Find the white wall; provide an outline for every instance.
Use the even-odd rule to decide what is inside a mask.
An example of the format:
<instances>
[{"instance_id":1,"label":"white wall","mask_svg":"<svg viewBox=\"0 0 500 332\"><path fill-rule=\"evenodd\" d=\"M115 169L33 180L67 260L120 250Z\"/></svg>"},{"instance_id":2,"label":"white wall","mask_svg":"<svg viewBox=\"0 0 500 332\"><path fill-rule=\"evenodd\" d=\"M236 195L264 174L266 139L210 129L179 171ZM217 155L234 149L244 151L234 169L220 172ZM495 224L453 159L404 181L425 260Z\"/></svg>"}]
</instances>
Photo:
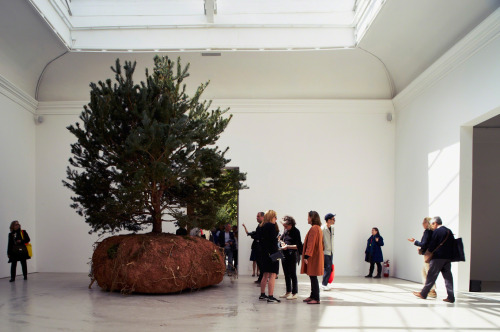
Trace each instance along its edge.
<instances>
[{"instance_id":1,"label":"white wall","mask_svg":"<svg viewBox=\"0 0 500 332\"><path fill-rule=\"evenodd\" d=\"M459 215L459 182L461 184L460 159L465 157L460 153L461 126L500 106L500 96L498 88L500 81L500 39L496 33L498 26L493 24L493 28L478 32L478 28L472 33L477 35L472 41L466 38L453 48L408 88L402 95L395 98L397 115L396 146L396 199L395 222L395 272L397 277L416 281L420 281L420 270L423 259L416 255L416 250L406 239L410 237L420 237L423 232L421 225L422 217L440 215L445 225L449 226L459 236L463 236L467 251L470 247L470 221ZM464 272L459 288L468 289L468 274ZM467 271L469 262L461 264ZM458 273L455 267L455 278ZM476 46L475 41L481 41Z\"/></svg>"},{"instance_id":2,"label":"white wall","mask_svg":"<svg viewBox=\"0 0 500 332\"><path fill-rule=\"evenodd\" d=\"M471 233L471 270L470 277L475 280L492 281L500 281L500 264L492 264L491 259L492 253L497 253L498 247L497 234L500 234L500 206L498 203L500 196L500 128L474 128L473 135L473 183L472 206L472 219L473 221Z\"/></svg>"},{"instance_id":3,"label":"white wall","mask_svg":"<svg viewBox=\"0 0 500 332\"><path fill-rule=\"evenodd\" d=\"M249 229L254 229L256 212L274 208L281 217L286 214L294 216L304 237L308 229L306 213L315 209L323 216L329 212L337 213L335 265L339 275L363 275L368 268L364 260L364 247L372 227L378 227L385 239L384 255L388 260L393 258L394 164L394 123L387 122L386 113L392 111L392 102L385 101L213 101L220 106L232 105L233 119L220 141L219 146L231 146L227 156L232 159L231 164L248 173L247 189L240 192L240 223L246 223ZM65 127L78 120L76 115L74 108L51 103L40 108L46 121L37 128L37 223L40 237L45 240L40 249L39 271L44 272L80 272L88 270L87 262L91 255L91 246L96 237L86 234L90 227L69 207L71 192L61 184L70 155L70 143L75 140ZM251 239L244 237L244 230L240 225L240 273L251 273L249 262Z\"/></svg>"},{"instance_id":4,"label":"white wall","mask_svg":"<svg viewBox=\"0 0 500 332\"><path fill-rule=\"evenodd\" d=\"M0 115L0 155L2 162L0 162L0 219L2 223L2 230L0 238L0 247L3 251L0 257L0 278L10 276L10 264L6 264L8 260L6 253L10 223L14 220L19 220L22 229L26 230L31 237L34 253L34 258L28 261L28 272L36 272L36 261L39 255L37 251L39 242L35 226L35 125L33 113L35 109L34 106L30 111L25 108L22 98L27 96L16 95L15 91L6 89L6 83L0 75ZM22 271L19 263L17 273Z\"/></svg>"}]
</instances>

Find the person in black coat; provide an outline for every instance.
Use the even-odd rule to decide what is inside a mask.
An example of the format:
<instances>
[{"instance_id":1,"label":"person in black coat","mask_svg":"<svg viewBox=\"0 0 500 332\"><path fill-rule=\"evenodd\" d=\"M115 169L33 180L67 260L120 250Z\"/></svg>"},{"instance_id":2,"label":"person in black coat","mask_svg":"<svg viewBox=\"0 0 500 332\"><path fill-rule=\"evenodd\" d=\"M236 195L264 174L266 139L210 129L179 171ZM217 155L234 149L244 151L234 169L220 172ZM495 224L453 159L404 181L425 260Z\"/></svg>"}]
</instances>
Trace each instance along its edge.
<instances>
[{"instance_id":1,"label":"person in black coat","mask_svg":"<svg viewBox=\"0 0 500 332\"><path fill-rule=\"evenodd\" d=\"M268 210L265 214L263 223L260 225L262 234L261 246L262 252L262 270L261 270L263 277L261 283L261 294L258 300L267 300L268 303L280 303L280 300L274 297L274 291L275 281L279 268L279 261L273 261L270 256L279 251L278 242L279 229L276 222L277 218L276 212L273 210ZM266 297L265 290L266 284L268 284L268 294Z\"/></svg>"},{"instance_id":2,"label":"person in black coat","mask_svg":"<svg viewBox=\"0 0 500 332\"><path fill-rule=\"evenodd\" d=\"M297 299L298 287L296 268L297 264L302 253L302 244L300 231L295 227L296 223L293 217L289 216L285 216L283 219L283 225L285 229L281 238L281 245L284 258L282 260L283 271L285 276L286 293L280 296L280 298L285 298L288 300L292 300Z\"/></svg>"},{"instance_id":3,"label":"person in black coat","mask_svg":"<svg viewBox=\"0 0 500 332\"><path fill-rule=\"evenodd\" d=\"M253 263L253 272L252 276L258 275L259 279L254 283L260 283L262 278L261 266L261 253L260 242L261 238L260 225L264 219L264 212L258 212L256 218L258 225L255 231L249 232L245 224L241 225L244 227L247 236L250 236L253 240L251 247L251 252L250 259Z\"/></svg>"},{"instance_id":4,"label":"person in black coat","mask_svg":"<svg viewBox=\"0 0 500 332\"><path fill-rule=\"evenodd\" d=\"M372 277L374 269L374 265L377 264L377 275L373 278L381 278L381 274L382 270L381 262L383 262L383 256L381 248L384 244L383 239L380 234L378 228L374 227L372 230L372 235L368 238L366 247L365 252L365 261L370 263L369 275L364 276L367 278Z\"/></svg>"},{"instance_id":5,"label":"person in black coat","mask_svg":"<svg viewBox=\"0 0 500 332\"><path fill-rule=\"evenodd\" d=\"M414 295L422 299L426 299L440 272L443 276L448 296L443 301L450 303L454 303L455 299L453 287L453 277L451 271L451 261L453 257L454 234L449 229L442 225L442 221L440 217L433 217L431 225L434 230L427 251L433 254L430 262L430 266L426 280L425 285L420 292L413 292Z\"/></svg>"},{"instance_id":6,"label":"person in black coat","mask_svg":"<svg viewBox=\"0 0 500 332\"><path fill-rule=\"evenodd\" d=\"M427 217L423 219L422 225L424 229L424 232L422 236L421 241L418 241L413 238L408 239L408 241L413 242L415 246L419 247L418 253L422 256L427 250L432 237L433 232L430 221L433 219L428 217ZM422 271L422 276L423 284L425 285L426 280L429 269L431 265L424 260ZM435 283L427 296L434 298L438 296L435 290Z\"/></svg>"},{"instance_id":7,"label":"person in black coat","mask_svg":"<svg viewBox=\"0 0 500 332\"><path fill-rule=\"evenodd\" d=\"M7 253L9 260L11 264L11 277L10 282L14 282L16 277L17 264L18 260L21 263L24 279L27 280L27 265L26 260L31 258L28 253L26 246L26 244L30 242L30 238L28 234L25 230L21 230L20 223L16 220L11 222L10 227L10 232L8 238L8 246Z\"/></svg>"}]
</instances>

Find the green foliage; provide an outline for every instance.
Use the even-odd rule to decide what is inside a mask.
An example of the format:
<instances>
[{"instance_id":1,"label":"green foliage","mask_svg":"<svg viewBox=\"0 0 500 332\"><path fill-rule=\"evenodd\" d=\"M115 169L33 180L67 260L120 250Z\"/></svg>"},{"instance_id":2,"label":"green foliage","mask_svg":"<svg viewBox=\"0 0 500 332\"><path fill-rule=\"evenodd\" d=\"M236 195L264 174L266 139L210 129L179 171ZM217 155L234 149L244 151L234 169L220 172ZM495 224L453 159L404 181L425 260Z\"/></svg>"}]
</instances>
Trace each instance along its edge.
<instances>
[{"instance_id":1,"label":"green foliage","mask_svg":"<svg viewBox=\"0 0 500 332\"><path fill-rule=\"evenodd\" d=\"M209 110L211 102L199 100L208 83L200 85L192 98L187 95L184 79L188 77L189 65L182 67L179 59L175 62L165 57L155 56L152 76L146 71L146 82L135 84L132 78L137 63L126 62L122 68L118 59L112 69L115 74L115 83L109 79L97 84L91 83L90 101L80 116L81 123L69 126L68 130L77 137L77 142L71 145L73 157L68 160L72 167L67 167L67 180L62 182L75 193L72 206L92 228L91 232L113 232L121 230L137 231L152 223L154 232L159 233L168 214L176 221L194 227L211 228L216 222L216 212L229 201L226 192L242 189L245 175L236 170L223 171L229 160L224 157L227 150L221 151L215 144L229 123L232 116L225 116L227 110ZM183 212L187 206L188 213Z\"/></svg>"}]
</instances>

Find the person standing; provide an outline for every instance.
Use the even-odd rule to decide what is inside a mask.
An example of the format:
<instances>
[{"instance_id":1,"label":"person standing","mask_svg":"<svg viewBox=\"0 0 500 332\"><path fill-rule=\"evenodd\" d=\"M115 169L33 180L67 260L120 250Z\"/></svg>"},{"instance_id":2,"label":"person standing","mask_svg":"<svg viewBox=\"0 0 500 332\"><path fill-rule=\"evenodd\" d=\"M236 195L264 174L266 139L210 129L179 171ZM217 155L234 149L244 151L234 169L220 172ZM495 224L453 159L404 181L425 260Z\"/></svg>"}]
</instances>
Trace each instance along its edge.
<instances>
[{"instance_id":1,"label":"person standing","mask_svg":"<svg viewBox=\"0 0 500 332\"><path fill-rule=\"evenodd\" d=\"M321 287L323 291L328 291L332 288L328 285L332 270L333 261L334 239L334 229L333 225L335 224L335 214L329 213L325 216L326 225L322 227L323 236L324 254L324 271L323 278Z\"/></svg>"},{"instance_id":2,"label":"person standing","mask_svg":"<svg viewBox=\"0 0 500 332\"><path fill-rule=\"evenodd\" d=\"M373 278L381 278L381 274L382 270L381 262L383 262L383 256L381 248L384 244L383 239L379 232L378 228L374 227L372 230L372 234L367 241L367 244L365 252L365 261L370 263L369 274L364 277L368 278L373 276L374 266L376 263L377 267L377 275Z\"/></svg>"},{"instance_id":3,"label":"person standing","mask_svg":"<svg viewBox=\"0 0 500 332\"><path fill-rule=\"evenodd\" d=\"M252 238L253 240L251 247L251 252L250 259L253 263L253 271L252 275L253 277L257 275L259 276L259 278L255 283L260 283L261 279L260 275L263 273L261 273L260 252L261 252L260 243L261 236L260 235L260 225L263 221L264 217L264 212L258 212L256 218L258 224L256 230L249 233L245 224L243 224L246 234Z\"/></svg>"},{"instance_id":4,"label":"person standing","mask_svg":"<svg viewBox=\"0 0 500 332\"><path fill-rule=\"evenodd\" d=\"M442 300L449 303L454 303L455 301L453 279L451 268L451 260L453 257L453 250L454 236L449 229L442 225L441 217L437 216L432 219L431 225L434 231L428 246L427 252L432 253L432 257L430 261L430 265L426 280L425 285L420 292L413 292L414 295L422 299L426 299L440 272L444 279L448 297Z\"/></svg>"},{"instance_id":5,"label":"person standing","mask_svg":"<svg viewBox=\"0 0 500 332\"><path fill-rule=\"evenodd\" d=\"M427 251L429 243L432 237L433 232L430 221L433 219L429 217L425 217L422 223L424 230L424 232L420 242L412 238L407 240L415 244L414 245L419 247L418 251L421 256ZM424 260L422 270L422 276L423 284L425 285L426 280L430 266L430 264ZM435 298L438 296L435 290L436 286L435 283L428 294L428 297Z\"/></svg>"},{"instance_id":6,"label":"person standing","mask_svg":"<svg viewBox=\"0 0 500 332\"><path fill-rule=\"evenodd\" d=\"M310 296L303 301L309 304L319 304L320 300L318 276L322 276L324 272L323 240L323 236L321 228L321 221L319 215L316 211L310 211L308 214L308 222L311 226L311 227L306 236L304 241L302 259L301 274L306 274L310 277L311 287L311 291Z\"/></svg>"},{"instance_id":7,"label":"person standing","mask_svg":"<svg viewBox=\"0 0 500 332\"><path fill-rule=\"evenodd\" d=\"M231 225L226 223L224 231L220 232L218 236L219 246L224 249L225 256L227 257L227 263L226 267L229 275L234 270L233 259L233 252L235 244L235 240L233 232L231 230Z\"/></svg>"},{"instance_id":8,"label":"person standing","mask_svg":"<svg viewBox=\"0 0 500 332\"><path fill-rule=\"evenodd\" d=\"M265 214L263 223L261 225L262 238L261 242L262 254L262 275L263 275L261 283L261 294L258 300L267 300L268 303L280 303L280 300L274 297L274 290L276 275L278 273L279 265L279 261L273 261L270 256L278 251L278 239L279 229L277 223L276 224L277 218L276 212L272 210L268 210ZM268 296L265 295L265 289L267 283L268 285Z\"/></svg>"},{"instance_id":9,"label":"person standing","mask_svg":"<svg viewBox=\"0 0 500 332\"><path fill-rule=\"evenodd\" d=\"M176 231L176 235L182 236L186 236L188 234L186 229L186 225L183 226L179 225L178 224L178 229Z\"/></svg>"},{"instance_id":10,"label":"person standing","mask_svg":"<svg viewBox=\"0 0 500 332\"><path fill-rule=\"evenodd\" d=\"M10 232L8 238L8 248L7 253L9 260L11 264L11 277L10 282L14 282L16 277L17 264L18 260L21 264L24 278L24 280L27 280L27 264L26 260L31 258L28 253L26 246L26 244L30 243L30 238L28 234L25 230L21 230L20 223L16 220L11 222L10 227Z\"/></svg>"},{"instance_id":11,"label":"person standing","mask_svg":"<svg viewBox=\"0 0 500 332\"><path fill-rule=\"evenodd\" d=\"M235 269L238 269L238 248L239 244L238 231L238 226L234 225L232 227L232 231L234 235L235 241L233 248L233 265Z\"/></svg>"},{"instance_id":12,"label":"person standing","mask_svg":"<svg viewBox=\"0 0 500 332\"><path fill-rule=\"evenodd\" d=\"M300 231L295 227L296 223L293 217L289 216L285 216L283 219L284 232L281 238L281 247L284 258L282 260L283 271L285 276L286 293L280 296L280 298L285 298L288 300L292 300L297 299L298 287L298 283L296 271L296 266L299 260L299 256L302 250L302 245Z\"/></svg>"}]
</instances>

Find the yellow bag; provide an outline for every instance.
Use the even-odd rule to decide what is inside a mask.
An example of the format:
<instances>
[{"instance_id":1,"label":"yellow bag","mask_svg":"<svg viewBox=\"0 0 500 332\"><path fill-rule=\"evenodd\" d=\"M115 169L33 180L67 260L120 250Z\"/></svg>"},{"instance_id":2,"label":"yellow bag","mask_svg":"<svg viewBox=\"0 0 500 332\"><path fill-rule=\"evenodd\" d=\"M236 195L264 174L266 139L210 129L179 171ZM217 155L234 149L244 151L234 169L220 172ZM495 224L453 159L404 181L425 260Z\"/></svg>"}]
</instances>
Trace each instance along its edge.
<instances>
[{"instance_id":1,"label":"yellow bag","mask_svg":"<svg viewBox=\"0 0 500 332\"><path fill-rule=\"evenodd\" d=\"M31 243L27 243L24 245L26 245L28 253L30 258L32 257L32 247ZM23 232L24 231L21 231L21 235L22 239L24 239Z\"/></svg>"},{"instance_id":2,"label":"yellow bag","mask_svg":"<svg viewBox=\"0 0 500 332\"><path fill-rule=\"evenodd\" d=\"M32 247L31 243L27 243L26 245L28 252L29 256L32 257Z\"/></svg>"}]
</instances>

